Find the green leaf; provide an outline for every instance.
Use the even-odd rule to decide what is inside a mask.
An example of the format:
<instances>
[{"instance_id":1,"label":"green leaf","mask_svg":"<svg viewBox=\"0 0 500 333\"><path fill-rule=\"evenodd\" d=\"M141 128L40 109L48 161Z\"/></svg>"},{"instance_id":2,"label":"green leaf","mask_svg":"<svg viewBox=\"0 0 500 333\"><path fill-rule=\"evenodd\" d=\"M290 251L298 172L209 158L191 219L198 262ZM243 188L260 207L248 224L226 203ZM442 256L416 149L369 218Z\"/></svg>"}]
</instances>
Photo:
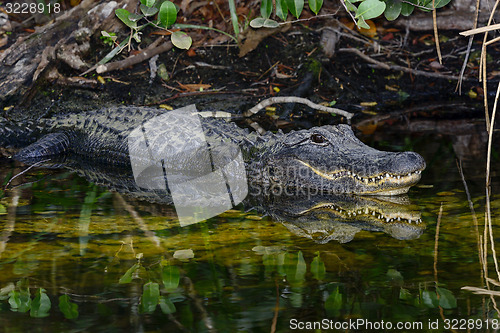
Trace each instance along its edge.
<instances>
[{"instance_id":1,"label":"green leaf","mask_svg":"<svg viewBox=\"0 0 500 333\"><path fill-rule=\"evenodd\" d=\"M141 297L140 310L141 313L153 313L155 310L159 302L159 298L160 294L159 289L159 283L150 282L143 285L143 293Z\"/></svg>"},{"instance_id":2,"label":"green leaf","mask_svg":"<svg viewBox=\"0 0 500 333\"><path fill-rule=\"evenodd\" d=\"M455 297L450 290L444 288L436 287L436 290L439 296L439 304L442 308L447 309L452 309L457 307L457 301Z\"/></svg>"},{"instance_id":3,"label":"green leaf","mask_svg":"<svg viewBox=\"0 0 500 333\"><path fill-rule=\"evenodd\" d=\"M9 293L15 290L15 286L13 283L9 283L7 286L0 289L0 300L5 300L9 298Z\"/></svg>"},{"instance_id":4,"label":"green leaf","mask_svg":"<svg viewBox=\"0 0 500 333\"><path fill-rule=\"evenodd\" d=\"M434 4L436 9L443 7L450 3L451 0L435 0L435 4Z\"/></svg>"},{"instance_id":5,"label":"green leaf","mask_svg":"<svg viewBox=\"0 0 500 333\"><path fill-rule=\"evenodd\" d=\"M402 300L408 301L412 299L413 297L410 292L406 289L402 288L400 288L399 299Z\"/></svg>"},{"instance_id":6,"label":"green leaf","mask_svg":"<svg viewBox=\"0 0 500 333\"><path fill-rule=\"evenodd\" d=\"M233 27L234 32L236 40L239 34L239 24L236 8L235 0L228 0L229 10L230 12L230 16Z\"/></svg>"},{"instance_id":7,"label":"green leaf","mask_svg":"<svg viewBox=\"0 0 500 333\"><path fill-rule=\"evenodd\" d=\"M422 293L422 298L423 302L427 307L432 308L437 308L439 304L436 293L432 291L424 290Z\"/></svg>"},{"instance_id":8,"label":"green leaf","mask_svg":"<svg viewBox=\"0 0 500 333\"><path fill-rule=\"evenodd\" d=\"M317 280L323 280L326 270L324 262L322 262L320 257L318 252L318 254L313 260L311 263L311 272L313 275Z\"/></svg>"},{"instance_id":9,"label":"green leaf","mask_svg":"<svg viewBox=\"0 0 500 333\"><path fill-rule=\"evenodd\" d=\"M127 45L128 41L128 39L124 39L122 42L111 51L102 59L98 62L98 65L102 65L105 64L111 60Z\"/></svg>"},{"instance_id":10,"label":"green leaf","mask_svg":"<svg viewBox=\"0 0 500 333\"><path fill-rule=\"evenodd\" d=\"M359 6L355 18L363 17L364 21L365 20L377 17L383 13L386 7L386 3L379 0L364 0Z\"/></svg>"},{"instance_id":11,"label":"green leaf","mask_svg":"<svg viewBox=\"0 0 500 333\"><path fill-rule=\"evenodd\" d=\"M141 4L148 7L153 7L156 1L157 0L140 0Z\"/></svg>"},{"instance_id":12,"label":"green leaf","mask_svg":"<svg viewBox=\"0 0 500 333\"><path fill-rule=\"evenodd\" d=\"M61 295L59 298L59 308L60 310L63 314L66 319L74 319L78 318L79 314L78 309L78 305L74 303L70 302L70 299L68 295Z\"/></svg>"},{"instance_id":13,"label":"green leaf","mask_svg":"<svg viewBox=\"0 0 500 333\"><path fill-rule=\"evenodd\" d=\"M140 5L140 9L144 16L149 17L154 15L159 11L158 8L154 7L149 7L142 4Z\"/></svg>"},{"instance_id":14,"label":"green leaf","mask_svg":"<svg viewBox=\"0 0 500 333\"><path fill-rule=\"evenodd\" d=\"M309 6L310 9L317 15L320 10L321 9L323 4L323 0L308 0Z\"/></svg>"},{"instance_id":15,"label":"green leaf","mask_svg":"<svg viewBox=\"0 0 500 333\"><path fill-rule=\"evenodd\" d=\"M272 0L261 0L260 12L262 17L267 19L268 18L269 18L272 12L273 4L272 5Z\"/></svg>"},{"instance_id":16,"label":"green leaf","mask_svg":"<svg viewBox=\"0 0 500 333\"><path fill-rule=\"evenodd\" d=\"M176 22L177 18L177 9L175 5L170 1L166 1L161 4L158 16L160 23L160 25L166 28L170 27L170 26Z\"/></svg>"},{"instance_id":17,"label":"green leaf","mask_svg":"<svg viewBox=\"0 0 500 333\"><path fill-rule=\"evenodd\" d=\"M336 290L330 294L326 301L325 302L325 308L328 316L331 317L335 317L335 318L339 316L342 306L342 295L339 290L339 287L337 286Z\"/></svg>"},{"instance_id":18,"label":"green leaf","mask_svg":"<svg viewBox=\"0 0 500 333\"><path fill-rule=\"evenodd\" d=\"M33 301L31 305L30 316L34 318L43 318L48 316L51 307L51 303L50 299L47 295L45 290L41 288L39 288Z\"/></svg>"},{"instance_id":19,"label":"green leaf","mask_svg":"<svg viewBox=\"0 0 500 333\"><path fill-rule=\"evenodd\" d=\"M401 13L403 16L407 16L411 15L415 8L412 4L406 3L402 3ZM410 1L412 0L408 0Z\"/></svg>"},{"instance_id":20,"label":"green leaf","mask_svg":"<svg viewBox=\"0 0 500 333\"><path fill-rule=\"evenodd\" d=\"M159 300L159 304L161 309L164 314L171 314L176 312L176 308L172 301L164 296L161 296Z\"/></svg>"},{"instance_id":21,"label":"green leaf","mask_svg":"<svg viewBox=\"0 0 500 333\"><path fill-rule=\"evenodd\" d=\"M178 268L178 267L171 265L167 265L162 268L162 279L164 286L164 288L168 291L174 290L178 288L180 279L180 272Z\"/></svg>"},{"instance_id":22,"label":"green leaf","mask_svg":"<svg viewBox=\"0 0 500 333\"><path fill-rule=\"evenodd\" d=\"M386 8L384 12L385 17L388 21L392 21L398 18L401 13L402 6L402 2L397 0L386 0Z\"/></svg>"},{"instance_id":23,"label":"green leaf","mask_svg":"<svg viewBox=\"0 0 500 333\"><path fill-rule=\"evenodd\" d=\"M355 2L355 1L344 0L344 2L346 6L347 9L352 12L357 12L358 8L357 10L357 7L352 3Z\"/></svg>"},{"instance_id":24,"label":"green leaf","mask_svg":"<svg viewBox=\"0 0 500 333\"><path fill-rule=\"evenodd\" d=\"M275 28L279 26L279 23L271 19L263 18L260 17L255 19L250 22L250 26L257 29L260 28Z\"/></svg>"},{"instance_id":25,"label":"green leaf","mask_svg":"<svg viewBox=\"0 0 500 333\"><path fill-rule=\"evenodd\" d=\"M136 22L129 19L130 13L128 10L121 8L119 8L115 10L115 12L116 16L126 25L131 28L137 28L137 24Z\"/></svg>"},{"instance_id":26,"label":"green leaf","mask_svg":"<svg viewBox=\"0 0 500 333\"><path fill-rule=\"evenodd\" d=\"M140 266L140 263L136 263L129 269L127 271L119 280L119 283L121 284L130 283L134 277L132 276L135 272Z\"/></svg>"},{"instance_id":27,"label":"green leaf","mask_svg":"<svg viewBox=\"0 0 500 333\"><path fill-rule=\"evenodd\" d=\"M358 27L366 29L370 29L370 27L365 21L363 17L359 17L357 23Z\"/></svg>"},{"instance_id":28,"label":"green leaf","mask_svg":"<svg viewBox=\"0 0 500 333\"><path fill-rule=\"evenodd\" d=\"M276 16L278 16L281 20L285 21L287 18L288 12L288 8L286 0L276 0Z\"/></svg>"},{"instance_id":29,"label":"green leaf","mask_svg":"<svg viewBox=\"0 0 500 333\"><path fill-rule=\"evenodd\" d=\"M307 268L303 255L301 251L298 252L297 264L297 268L295 277L297 281L304 281Z\"/></svg>"},{"instance_id":30,"label":"green leaf","mask_svg":"<svg viewBox=\"0 0 500 333\"><path fill-rule=\"evenodd\" d=\"M238 39L234 36L223 31L215 28L201 25L187 24L175 24L174 28L175 27L178 28L193 29L210 30L215 31L219 33L223 34L228 37L232 39L237 43L238 41Z\"/></svg>"},{"instance_id":31,"label":"green leaf","mask_svg":"<svg viewBox=\"0 0 500 333\"><path fill-rule=\"evenodd\" d=\"M388 269L386 275L388 279L389 280L395 282L393 283L402 284L404 281L404 279L401 273L398 271L394 269Z\"/></svg>"},{"instance_id":32,"label":"green leaf","mask_svg":"<svg viewBox=\"0 0 500 333\"><path fill-rule=\"evenodd\" d=\"M293 285L299 285L303 283L305 279L306 268L306 264L303 255L300 250L297 255L291 253L287 253L285 257L284 268L285 274L286 272L287 280Z\"/></svg>"},{"instance_id":33,"label":"green leaf","mask_svg":"<svg viewBox=\"0 0 500 333\"><path fill-rule=\"evenodd\" d=\"M181 49L186 49L186 50L190 48L192 44L192 40L190 36L186 33L181 31L174 31L171 36L171 40L174 46Z\"/></svg>"},{"instance_id":34,"label":"green leaf","mask_svg":"<svg viewBox=\"0 0 500 333\"><path fill-rule=\"evenodd\" d=\"M10 296L8 301L10 305L12 310L15 311L22 312L22 313L26 312L30 309L31 305L31 300L30 296L29 289L25 289L18 291L14 290L9 293L9 297Z\"/></svg>"},{"instance_id":35,"label":"green leaf","mask_svg":"<svg viewBox=\"0 0 500 333\"><path fill-rule=\"evenodd\" d=\"M1 204L0 205L0 215L4 215L7 214L7 210L5 206Z\"/></svg>"},{"instance_id":36,"label":"green leaf","mask_svg":"<svg viewBox=\"0 0 500 333\"><path fill-rule=\"evenodd\" d=\"M304 6L304 0L286 0L288 8L292 15L296 17L297 19L300 16Z\"/></svg>"},{"instance_id":37,"label":"green leaf","mask_svg":"<svg viewBox=\"0 0 500 333\"><path fill-rule=\"evenodd\" d=\"M143 18L144 16L144 15L133 13L129 15L128 19L131 21L136 22Z\"/></svg>"}]
</instances>

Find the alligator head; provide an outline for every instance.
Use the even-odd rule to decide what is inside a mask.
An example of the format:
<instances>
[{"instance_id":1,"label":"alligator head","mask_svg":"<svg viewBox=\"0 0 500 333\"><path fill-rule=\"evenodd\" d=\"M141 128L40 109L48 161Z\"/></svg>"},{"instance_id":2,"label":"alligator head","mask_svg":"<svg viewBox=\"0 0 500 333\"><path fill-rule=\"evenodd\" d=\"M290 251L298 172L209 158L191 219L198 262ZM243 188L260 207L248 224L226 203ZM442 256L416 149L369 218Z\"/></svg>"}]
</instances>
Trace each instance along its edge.
<instances>
[{"instance_id":1,"label":"alligator head","mask_svg":"<svg viewBox=\"0 0 500 333\"><path fill-rule=\"evenodd\" d=\"M348 193L367 195L395 195L408 192L409 188L420 180L421 172L425 167L425 162L421 156L413 152L404 152L400 153L379 151L366 145L356 138L350 126L345 125L315 127L309 130L294 131L278 137L270 149L261 156L262 175L271 185L283 188L306 188L311 192Z\"/></svg>"}]
</instances>

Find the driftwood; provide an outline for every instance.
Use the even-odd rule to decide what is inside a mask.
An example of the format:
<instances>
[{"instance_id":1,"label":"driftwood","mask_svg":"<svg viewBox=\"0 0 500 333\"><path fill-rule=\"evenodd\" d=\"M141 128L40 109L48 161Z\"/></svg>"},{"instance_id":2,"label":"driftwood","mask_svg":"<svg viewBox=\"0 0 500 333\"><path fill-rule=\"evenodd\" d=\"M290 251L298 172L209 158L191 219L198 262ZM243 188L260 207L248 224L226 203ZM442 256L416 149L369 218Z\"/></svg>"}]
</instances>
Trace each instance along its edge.
<instances>
[{"instance_id":1,"label":"driftwood","mask_svg":"<svg viewBox=\"0 0 500 333\"><path fill-rule=\"evenodd\" d=\"M0 55L0 102L5 106L22 102L26 100L37 83L52 65L63 62L78 71L82 71L91 66L82 59L90 50L90 38L102 30L111 31L116 24L120 24L115 17L114 12L117 7L132 9L136 2L129 0L105 1L91 0L83 0L79 5L61 15L51 22L39 28L33 33L27 36L21 37L8 49Z\"/></svg>"}]
</instances>

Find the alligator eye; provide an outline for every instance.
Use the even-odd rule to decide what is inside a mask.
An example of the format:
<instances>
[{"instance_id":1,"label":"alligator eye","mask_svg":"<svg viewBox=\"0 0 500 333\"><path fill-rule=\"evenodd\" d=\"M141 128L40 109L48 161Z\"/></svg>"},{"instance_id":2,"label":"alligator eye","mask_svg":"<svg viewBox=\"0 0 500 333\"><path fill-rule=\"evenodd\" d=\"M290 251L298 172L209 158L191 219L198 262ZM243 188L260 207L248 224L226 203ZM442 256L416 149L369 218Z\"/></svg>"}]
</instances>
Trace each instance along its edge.
<instances>
[{"instance_id":1,"label":"alligator eye","mask_svg":"<svg viewBox=\"0 0 500 333\"><path fill-rule=\"evenodd\" d=\"M319 134L312 134L310 138L310 140L314 143L319 144L323 144L327 143L327 141L325 137L323 135Z\"/></svg>"}]
</instances>

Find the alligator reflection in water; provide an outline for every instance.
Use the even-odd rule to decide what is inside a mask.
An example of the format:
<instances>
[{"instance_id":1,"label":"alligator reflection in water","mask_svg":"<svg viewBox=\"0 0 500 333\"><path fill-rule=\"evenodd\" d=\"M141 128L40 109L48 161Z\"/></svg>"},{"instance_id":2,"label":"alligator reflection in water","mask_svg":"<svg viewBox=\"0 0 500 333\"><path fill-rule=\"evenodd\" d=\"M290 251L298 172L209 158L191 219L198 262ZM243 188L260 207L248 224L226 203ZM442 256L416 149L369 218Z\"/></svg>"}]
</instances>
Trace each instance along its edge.
<instances>
[{"instance_id":1,"label":"alligator reflection in water","mask_svg":"<svg viewBox=\"0 0 500 333\"><path fill-rule=\"evenodd\" d=\"M394 196L362 196L347 194L318 194L314 195L299 192L276 195L262 192L250 194L242 204L248 209L254 208L264 215L269 215L272 219L281 223L293 233L299 236L311 239L318 243L326 243L333 240L343 243L353 240L356 234L362 230L386 233L397 239L417 239L425 229L425 225L422 221L419 209L411 203L407 195ZM46 163L43 167L54 168L63 167L75 172L90 182L104 186L111 190L124 194L131 198L149 202L155 204L172 204L171 197L167 191L158 189L152 190L139 187L134 178L132 170L124 168L107 168L86 163L82 159L72 160L67 155L64 161Z\"/></svg>"},{"instance_id":2,"label":"alligator reflection in water","mask_svg":"<svg viewBox=\"0 0 500 333\"><path fill-rule=\"evenodd\" d=\"M312 239L318 243L326 243L333 240L343 243L353 240L355 234L362 230L373 231L382 231L397 239L414 239L419 237L425 229L425 225L422 221L420 212L417 207L411 205L407 196L389 197L347 195L288 196L284 195L266 197L261 209L275 220L280 222L292 232L297 235Z\"/></svg>"}]
</instances>

